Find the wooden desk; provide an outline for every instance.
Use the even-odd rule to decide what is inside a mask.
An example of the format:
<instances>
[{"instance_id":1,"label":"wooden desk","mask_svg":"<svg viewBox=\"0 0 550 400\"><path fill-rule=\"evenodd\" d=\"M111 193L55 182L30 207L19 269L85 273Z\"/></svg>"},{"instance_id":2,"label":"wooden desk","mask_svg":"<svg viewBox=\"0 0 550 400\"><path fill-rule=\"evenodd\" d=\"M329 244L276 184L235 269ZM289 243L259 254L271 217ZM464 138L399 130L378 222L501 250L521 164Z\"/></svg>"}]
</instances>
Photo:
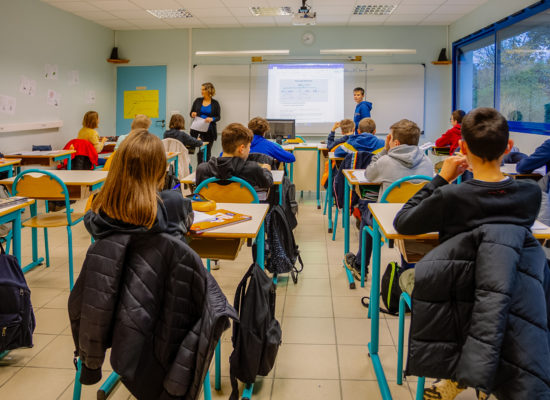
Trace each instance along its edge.
<instances>
[{"instance_id":1,"label":"wooden desk","mask_svg":"<svg viewBox=\"0 0 550 400\"><path fill-rule=\"evenodd\" d=\"M335 231L336 226L333 227L332 213L333 201L333 179L332 162L342 161L346 158L342 157L336 157L334 152L329 152L328 155L329 164L328 173L328 178L326 200L326 205L328 202L328 232L332 234L333 228ZM325 204L325 212L327 207ZM334 241L334 235L333 238Z\"/></svg>"},{"instance_id":2,"label":"wooden desk","mask_svg":"<svg viewBox=\"0 0 550 400\"><path fill-rule=\"evenodd\" d=\"M355 177L354 172L359 171L363 174L365 170L359 170L348 169L343 171L346 180L344 188L344 206L342 216L344 223L344 232L345 236L344 247L344 257L349 251L349 235L350 213L351 189L355 186L376 186L378 187L383 183L379 182L369 182L365 180L360 180ZM346 271L350 288L351 289L355 289L355 282L352 273L346 267Z\"/></svg>"},{"instance_id":3,"label":"wooden desk","mask_svg":"<svg viewBox=\"0 0 550 400\"><path fill-rule=\"evenodd\" d=\"M516 164L505 164L500 167L502 173L507 176L509 176L515 179L533 179L537 180L546 174L546 167L544 166L537 169L530 173L518 173L516 169Z\"/></svg>"},{"instance_id":4,"label":"wooden desk","mask_svg":"<svg viewBox=\"0 0 550 400\"><path fill-rule=\"evenodd\" d=\"M117 142L108 141L106 142L105 142L102 150L101 153L111 153L115 151L115 148L117 144Z\"/></svg>"},{"instance_id":5,"label":"wooden desk","mask_svg":"<svg viewBox=\"0 0 550 400\"><path fill-rule=\"evenodd\" d=\"M25 207L33 205L36 201L30 198L27 202L13 206L0 209L0 224L12 222L12 234L13 248L12 253L17 259L20 265L22 265L21 261L21 213ZM30 269L23 268L23 273L25 273Z\"/></svg>"},{"instance_id":6,"label":"wooden desk","mask_svg":"<svg viewBox=\"0 0 550 400\"><path fill-rule=\"evenodd\" d=\"M391 394L387 383L382 365L378 354L379 344L379 316L381 253L381 248L382 244L381 239L382 234L386 239L439 239L439 234L435 232L417 235L403 235L398 233L393 226L393 221L396 215L403 206L401 203L370 203L369 208L373 216L373 254L371 292L370 305L369 309L371 317L371 341L368 346L370 356L376 375L380 391L383 399L391 399ZM543 230L539 230L533 231L534 237L538 239L550 239L550 228Z\"/></svg>"},{"instance_id":7,"label":"wooden desk","mask_svg":"<svg viewBox=\"0 0 550 400\"><path fill-rule=\"evenodd\" d=\"M69 194L69 198L72 200L80 200L88 198L92 193L98 190L103 185L108 173L107 171L94 171L50 170L49 172L60 178L66 184ZM10 192L14 181L16 177L12 177L0 181L0 183L6 186ZM48 198L36 197L36 199L49 200ZM30 174L37 177L39 174Z\"/></svg>"},{"instance_id":8,"label":"wooden desk","mask_svg":"<svg viewBox=\"0 0 550 400\"><path fill-rule=\"evenodd\" d=\"M13 171L14 167L18 168L21 162L21 158L10 158L6 159L0 159L0 172L8 172L8 177L12 177L13 175Z\"/></svg>"},{"instance_id":9,"label":"wooden desk","mask_svg":"<svg viewBox=\"0 0 550 400\"><path fill-rule=\"evenodd\" d=\"M304 151L317 151L317 171L316 190L317 208L321 210L320 195L320 176L321 164L320 160L321 152L327 149L327 145L317 142L313 142L309 143L301 143L282 145L282 147L284 150L292 152L301 150ZM293 182L294 170L294 163L291 163L290 170L290 181Z\"/></svg>"},{"instance_id":10,"label":"wooden desk","mask_svg":"<svg viewBox=\"0 0 550 400\"><path fill-rule=\"evenodd\" d=\"M179 167L179 152L167 152L166 154L167 162L168 164L173 163L174 165L174 171L176 178L178 177Z\"/></svg>"},{"instance_id":11,"label":"wooden desk","mask_svg":"<svg viewBox=\"0 0 550 400\"><path fill-rule=\"evenodd\" d=\"M71 170L71 155L77 151L74 150L55 150L51 151L24 151L7 154L3 157L8 158L16 158L21 159L21 166L30 165L40 165L44 166L55 167L57 162L62 162L63 160L67 160L67 169Z\"/></svg>"}]
</instances>

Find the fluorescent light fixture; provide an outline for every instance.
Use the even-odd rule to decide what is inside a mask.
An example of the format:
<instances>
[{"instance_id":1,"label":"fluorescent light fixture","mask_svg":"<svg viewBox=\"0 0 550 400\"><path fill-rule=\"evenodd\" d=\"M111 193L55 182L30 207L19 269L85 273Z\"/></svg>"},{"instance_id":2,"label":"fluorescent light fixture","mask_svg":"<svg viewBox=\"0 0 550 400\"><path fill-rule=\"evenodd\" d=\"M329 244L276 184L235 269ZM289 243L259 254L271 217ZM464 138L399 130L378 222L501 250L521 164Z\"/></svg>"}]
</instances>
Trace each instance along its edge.
<instances>
[{"instance_id":1,"label":"fluorescent light fixture","mask_svg":"<svg viewBox=\"0 0 550 400\"><path fill-rule=\"evenodd\" d=\"M152 9L145 10L152 15L160 19L170 19L185 18L189 18L193 17L190 12L183 8L177 9L159 9L156 10Z\"/></svg>"},{"instance_id":2,"label":"fluorescent light fixture","mask_svg":"<svg viewBox=\"0 0 550 400\"><path fill-rule=\"evenodd\" d=\"M209 56L232 57L238 57L242 56L249 57L254 56L277 55L289 55L290 50L286 49L287 50L253 50L231 51L196 51L195 54L197 56Z\"/></svg>"},{"instance_id":3,"label":"fluorescent light fixture","mask_svg":"<svg viewBox=\"0 0 550 400\"><path fill-rule=\"evenodd\" d=\"M396 9L397 5L356 5L353 11L353 15L388 15L392 14L395 9Z\"/></svg>"},{"instance_id":4,"label":"fluorescent light fixture","mask_svg":"<svg viewBox=\"0 0 550 400\"><path fill-rule=\"evenodd\" d=\"M319 54L326 55L383 55L406 54L416 54L416 49L321 49Z\"/></svg>"},{"instance_id":5,"label":"fluorescent light fixture","mask_svg":"<svg viewBox=\"0 0 550 400\"><path fill-rule=\"evenodd\" d=\"M291 7L286 6L282 7L265 7L253 6L248 8L253 16L282 16L291 15L292 11Z\"/></svg>"}]
</instances>

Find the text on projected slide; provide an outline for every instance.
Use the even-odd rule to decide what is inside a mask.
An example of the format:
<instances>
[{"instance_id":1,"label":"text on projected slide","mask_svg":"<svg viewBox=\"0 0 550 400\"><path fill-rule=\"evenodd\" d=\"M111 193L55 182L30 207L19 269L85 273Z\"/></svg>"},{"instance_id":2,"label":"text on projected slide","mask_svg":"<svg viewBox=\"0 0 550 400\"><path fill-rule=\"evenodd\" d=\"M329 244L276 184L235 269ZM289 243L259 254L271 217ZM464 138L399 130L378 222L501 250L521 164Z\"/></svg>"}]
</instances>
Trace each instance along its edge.
<instances>
[{"instance_id":1,"label":"text on projected slide","mask_svg":"<svg viewBox=\"0 0 550 400\"><path fill-rule=\"evenodd\" d=\"M343 118L344 110L344 64L270 64L268 70L268 85L267 118L280 119L295 119L297 123L320 123L333 122Z\"/></svg>"}]
</instances>

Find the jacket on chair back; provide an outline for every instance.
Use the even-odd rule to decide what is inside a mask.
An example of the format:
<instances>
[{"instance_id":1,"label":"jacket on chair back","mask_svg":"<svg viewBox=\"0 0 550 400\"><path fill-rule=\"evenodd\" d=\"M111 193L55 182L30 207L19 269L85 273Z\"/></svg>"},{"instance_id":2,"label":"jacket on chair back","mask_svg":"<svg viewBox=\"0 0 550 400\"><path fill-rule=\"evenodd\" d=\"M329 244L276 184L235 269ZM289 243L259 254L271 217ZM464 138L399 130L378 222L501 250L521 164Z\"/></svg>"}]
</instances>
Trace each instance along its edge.
<instances>
[{"instance_id":1,"label":"jacket on chair back","mask_svg":"<svg viewBox=\"0 0 550 400\"><path fill-rule=\"evenodd\" d=\"M140 399L197 399L217 343L223 331L229 327L229 319L238 317L214 279L203 266L199 256L183 241L163 232L166 224L163 208L160 204L157 222L151 230L114 221L102 214L88 213L85 219L86 225L98 240L90 246L81 272L69 299L69 312L76 351L82 362L81 382L89 384L99 381L106 350L112 348L110 360L113 368L133 395Z\"/></svg>"},{"instance_id":2,"label":"jacket on chair back","mask_svg":"<svg viewBox=\"0 0 550 400\"><path fill-rule=\"evenodd\" d=\"M486 224L467 232L461 233L445 241L425 256L415 267L415 285L412 297L412 311L407 374L456 380L460 383L496 395L499 400L550 399L550 272L543 250L527 228L509 224Z\"/></svg>"}]
</instances>

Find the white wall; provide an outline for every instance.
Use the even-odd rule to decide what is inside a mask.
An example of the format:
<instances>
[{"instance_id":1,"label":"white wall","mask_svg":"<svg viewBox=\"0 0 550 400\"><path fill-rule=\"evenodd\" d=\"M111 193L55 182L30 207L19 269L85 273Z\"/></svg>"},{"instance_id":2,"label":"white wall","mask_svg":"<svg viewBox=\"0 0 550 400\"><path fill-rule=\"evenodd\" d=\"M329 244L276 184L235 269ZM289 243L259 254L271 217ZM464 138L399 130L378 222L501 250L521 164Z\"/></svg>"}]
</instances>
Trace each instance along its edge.
<instances>
[{"instance_id":1,"label":"white wall","mask_svg":"<svg viewBox=\"0 0 550 400\"><path fill-rule=\"evenodd\" d=\"M111 134L114 129L114 68L106 62L113 44L113 31L35 0L22 0L10 1L2 0L0 16L0 52L1 56L0 95L15 96L17 103L15 115L0 114L0 124L62 120L65 125L59 130L8 132L0 133L0 152L7 152L29 149L32 144L49 144L58 149L75 136L80 128L83 114L91 108L100 113L100 133ZM37 91L34 97L19 93L21 75L37 81ZM58 80L48 80L43 77L45 64L53 64L58 66ZM53 89L61 95L60 107L56 107L46 104L46 96L49 89ZM80 84L76 85L69 84L69 73L72 69L79 71ZM96 91L96 105L86 105L86 93L89 89Z\"/></svg>"},{"instance_id":2,"label":"white wall","mask_svg":"<svg viewBox=\"0 0 550 400\"><path fill-rule=\"evenodd\" d=\"M490 0L471 13L457 21L449 27L449 36L451 43L475 32L516 12L536 3L534 0ZM530 154L549 137L545 135L531 134L512 132L511 137L523 153Z\"/></svg>"}]
</instances>

